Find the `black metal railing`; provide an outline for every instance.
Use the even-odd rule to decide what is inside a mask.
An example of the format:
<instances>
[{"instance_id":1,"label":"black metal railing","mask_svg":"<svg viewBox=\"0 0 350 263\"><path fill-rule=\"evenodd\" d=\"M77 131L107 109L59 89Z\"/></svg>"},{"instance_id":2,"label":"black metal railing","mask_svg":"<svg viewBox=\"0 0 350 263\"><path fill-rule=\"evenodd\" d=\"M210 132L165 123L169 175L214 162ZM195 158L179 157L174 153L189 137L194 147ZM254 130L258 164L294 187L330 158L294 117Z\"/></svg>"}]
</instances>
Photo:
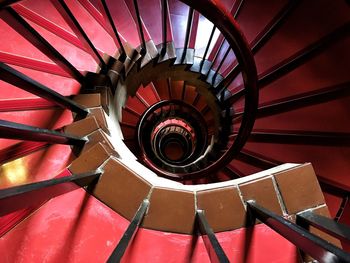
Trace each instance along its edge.
<instances>
[{"instance_id":1,"label":"black metal railing","mask_svg":"<svg viewBox=\"0 0 350 263\"><path fill-rule=\"evenodd\" d=\"M46 55L58 65L65 71L78 81L81 82L83 81L83 75L64 57L45 39L23 18L12 8L8 7L0 11L0 18L37 48Z\"/></svg>"},{"instance_id":2,"label":"black metal railing","mask_svg":"<svg viewBox=\"0 0 350 263\"><path fill-rule=\"evenodd\" d=\"M0 120L0 138L15 139L20 140L33 141L37 141L46 142L52 144L63 144L72 145L76 146L81 147L88 141L87 139L63 133L58 131L45 129L40 128L22 124L3 120Z\"/></svg>"},{"instance_id":3,"label":"black metal railing","mask_svg":"<svg viewBox=\"0 0 350 263\"><path fill-rule=\"evenodd\" d=\"M216 29L220 34L221 47L217 50L214 60L209 62L206 75L210 76L209 86L224 79L219 72L227 59L229 52L234 52L240 64L240 70L246 73L245 86L249 91L246 95L247 101L244 116L239 133L234 143L229 145L225 144L225 139L221 139L219 144L214 147L217 151L210 156L217 156L217 160L213 160L207 163L209 167L196 171L191 171L192 175L198 177L212 172L231 161L243 146L254 122L254 114L257 102L256 77L255 66L247 45L242 38L239 29L234 25L233 20L220 24L222 17L229 15L224 10L220 10L209 0L207 5L197 5L191 2L183 1L188 7L187 23L183 46L178 54L180 63L193 64L193 38L196 34L200 14L213 22L213 29L205 50L205 54L201 61L200 68L202 68L208 52ZM62 30L49 21L43 21L37 14L31 13L23 6L19 6L20 14L12 7L7 6L19 1L8 1L2 2L0 16L10 26L51 59L66 72L85 86L89 85L80 71L76 68L41 35L23 18L21 14L25 15L27 19L34 23L39 19L41 26L55 34L54 28L61 32L56 35L68 41L72 40L74 45L89 53L102 69L99 73L106 74L110 65L105 60L101 51L96 48L65 0L52 0L51 2L74 33L75 36ZM83 117L89 114L87 110L61 95L9 67L4 64L0 64L5 70L0 76L4 80L34 94L55 102L59 105L78 113ZM125 61L126 53L125 46L114 22L106 0L102 0L98 2L99 11L91 2L79 1L83 7L112 37L116 46L120 49L119 56L120 61ZM149 36L142 18L142 13L137 0L133 0L126 4L137 26L136 28L141 44L136 50L140 50L141 57L137 56L131 58L139 61L132 61L129 66L138 65L144 55L149 52L147 44ZM171 29L169 7L168 1L160 1L163 46L160 53L165 53ZM215 72L213 67L224 43L228 44L227 49ZM232 8L231 13L236 18L243 5L242 0ZM209 112L211 108L207 107L205 111L200 112L204 115ZM230 130L229 126L221 129L226 133ZM130 70L124 71L115 73L123 75ZM198 103L200 96L197 95L194 104ZM221 125L230 125L224 121L221 121ZM220 139L228 136L220 133Z\"/></svg>"},{"instance_id":4,"label":"black metal railing","mask_svg":"<svg viewBox=\"0 0 350 263\"><path fill-rule=\"evenodd\" d=\"M297 215L297 224L274 213L261 206L251 199L250 201L246 202L247 208L247 228L254 227L256 219L258 219L292 243L299 249L316 260L326 263L345 262L350 262L350 254L347 252L314 234L307 230L307 227L311 225L347 243L350 241L350 228L331 219L315 214L310 211L302 212ZM211 262L220 262L224 263L230 261L206 218L204 210L196 210L196 216L195 235L200 235L202 238ZM141 204L130 224L110 257L108 262L119 262L132 241L146 213L147 209L150 204L148 200L144 200ZM232 258L232 263L236 260Z\"/></svg>"},{"instance_id":5,"label":"black metal railing","mask_svg":"<svg viewBox=\"0 0 350 263\"><path fill-rule=\"evenodd\" d=\"M76 18L66 3L65 0L51 0L52 3L59 12L62 17L70 27L89 52L89 53L95 60L100 65L102 72L106 72L107 68L107 66L105 62L100 54L88 36Z\"/></svg>"},{"instance_id":6,"label":"black metal railing","mask_svg":"<svg viewBox=\"0 0 350 263\"><path fill-rule=\"evenodd\" d=\"M144 217L149 206L149 202L146 198L141 204L125 232L118 244L109 258L107 262L110 263L120 262L123 256L136 234Z\"/></svg>"},{"instance_id":7,"label":"black metal railing","mask_svg":"<svg viewBox=\"0 0 350 263\"><path fill-rule=\"evenodd\" d=\"M73 112L77 113L81 117L87 116L88 112L85 108L79 105L72 100L65 97L51 89L43 85L11 67L1 62L0 63L0 79L17 87L24 90L43 98L53 102L62 107L69 109Z\"/></svg>"},{"instance_id":8,"label":"black metal railing","mask_svg":"<svg viewBox=\"0 0 350 263\"><path fill-rule=\"evenodd\" d=\"M335 41L344 37L349 30L350 23L343 25L330 34L262 73L258 80L253 55L260 50L282 24L300 1L290 1L249 46L242 37L240 30L236 27L233 18L238 16L244 1L238 1L231 13L233 17L227 12L218 8L213 1L205 0L200 1L182 0L189 8L185 39L181 55L179 59L181 63L194 63L194 58L187 59L190 39L192 33L194 12L198 12L214 24L205 47L204 55L200 60L198 73L206 77L212 76L209 82L211 86L210 91L224 104L223 108L230 113L230 107L242 97L246 99L244 109L232 115L232 118L239 117L241 122L240 131L229 134L235 137L234 143L227 148L227 144L221 147L227 151L201 169L187 172L193 176L204 176L225 166L235 157L265 168L275 165L274 162L248 151L240 151L252 133L252 129L257 113L265 116L274 111L282 112L298 106L303 106L329 100L329 95L338 98L344 95L348 96L349 92L345 90L349 83L310 94L305 94L258 108L258 83L260 89L293 70L314 57ZM317 260L324 262L350 262L350 254L311 233L306 228L311 225L345 242L349 242L350 231L348 227L332 220L308 211L298 214L297 221L300 226L270 211L253 201L246 203L249 216L261 221ZM0 1L0 18L41 51L78 82L83 83L85 77L26 21L16 10L8 6L18 1ZM8 83L46 99L83 117L87 116L88 110L0 61L0 79ZM86 139L59 132L2 120L0 120L0 137L5 138L84 146ZM86 49L99 65L103 74L108 71L108 67L100 52L94 45L64 0L51 1ZM0 190L0 199L12 197L55 185L70 182L90 181L98 178L101 172L95 171L89 173L47 180L42 182L24 185ZM205 241L205 245L212 261L225 262L229 261L205 217L205 211L196 210L198 228ZM149 205L149 200L144 200L121 240L107 262L116 262L120 261L142 222ZM108 25L116 45L121 49L120 56L127 57L124 45L105 0L101 0L103 17ZM161 56L166 54L169 31L169 8L167 0L161 0L162 40ZM137 0L133 0L133 11L136 15L137 29L141 44L140 55L148 53L145 36L144 27ZM314 134L303 137L303 144L312 137L318 144L325 139L340 144L349 142L349 134ZM253 134L253 140L266 141L284 136L290 141L293 135L265 133ZM244 84L238 92L232 94L226 90L239 74L242 72ZM208 56L216 29L220 32L218 47L213 59L209 61ZM232 62L226 75L221 70L231 51L236 55L237 61ZM220 62L217 61L225 42L228 46ZM186 79L180 96L184 100L186 93ZM234 178L242 175L226 166ZM197 104L200 98L198 93L192 104ZM169 82L169 98L173 99ZM207 134L203 133L203 141L207 141ZM297 133L299 140L303 135ZM146 108L151 106L144 102ZM202 71L206 64L206 72Z\"/></svg>"},{"instance_id":9,"label":"black metal railing","mask_svg":"<svg viewBox=\"0 0 350 263\"><path fill-rule=\"evenodd\" d=\"M198 222L198 226L200 233L202 237L208 254L210 258L211 262L215 262L226 263L230 262L214 233L207 220L205 216L205 212L202 210L197 210L196 213L197 218Z\"/></svg>"},{"instance_id":10,"label":"black metal railing","mask_svg":"<svg viewBox=\"0 0 350 263\"><path fill-rule=\"evenodd\" d=\"M110 12L107 4L105 0L101 0L101 3L102 7L100 11L101 11L106 22L110 27L112 32L110 33L115 41L116 45L121 49L121 53L119 59L122 61L124 61L126 57L126 52L120 36L118 31L116 27Z\"/></svg>"},{"instance_id":11,"label":"black metal railing","mask_svg":"<svg viewBox=\"0 0 350 263\"><path fill-rule=\"evenodd\" d=\"M306 211L297 215L296 222L300 225L307 229L311 226L312 226L332 236L333 236L343 242L349 244L350 240L350 230L349 226L339 223L332 219L316 214L311 211Z\"/></svg>"},{"instance_id":12,"label":"black metal railing","mask_svg":"<svg viewBox=\"0 0 350 263\"><path fill-rule=\"evenodd\" d=\"M194 6L192 2L182 1L188 5L187 25L184 31L184 39L183 46L177 47L176 51L177 57L174 65L190 65L184 70L201 74L200 79L209 86L208 91L211 95L205 96L205 98L210 97L216 98L216 84L222 82L225 78L220 72L224 65L227 61L230 53L235 54L240 64L240 70L244 72L246 77L244 81L247 90L244 117L239 129L239 133L233 142L228 143L227 139L231 131L231 116L222 117L222 112L229 113L231 105L219 105L213 114L216 116L214 131L215 137L213 140L215 144L210 149L210 160L205 160L203 165L197 166L201 169L190 169L179 176L182 178L197 178L204 177L229 163L237 155L247 139L255 119L255 114L258 97L256 86L256 69L247 44L242 38L241 34L232 20L221 24L217 22L226 16L231 16L223 10L219 10L215 15L211 11L218 8L216 6L211 8L203 8L206 4ZM200 14L213 23L213 28L208 41L205 46L205 50L203 58L195 58L192 38L196 36L198 24ZM162 38L163 42L159 50L159 56L165 56L171 27L169 31L169 6L167 1L160 1L161 6L159 19L162 23ZM127 4L137 25L137 29L140 36L141 46L141 51L145 45L142 39L144 24L143 24L142 13L138 8L137 1L133 1L133 6L128 2ZM210 61L206 59L207 55L214 52L210 49L213 38L215 32L218 32L220 37L215 46L218 44L218 48L215 52L214 60ZM140 87L131 87L128 95L135 96L148 108L149 108L135 91ZM243 5L243 0L237 5L232 8L231 13L237 16ZM134 74L126 75L126 83L133 83L136 78ZM186 83L192 80L184 78L184 87L182 91L181 99L186 97ZM172 89L168 78L168 100L173 99ZM207 105L204 109L200 111L203 116L207 114L213 109ZM193 101L193 105L197 104L202 96L198 93ZM153 79L139 81L140 84L145 85ZM164 176L165 171L158 170L156 171L160 176ZM143 70L139 67L135 71L126 71L134 73ZM143 152L141 149L134 152L138 155ZM129 128L133 129L132 124L127 122ZM213 5L212 1L208 1L208 6ZM140 72L140 76L150 75L149 73L141 74ZM223 57L218 61L219 57L223 52ZM169 177L176 178L175 173ZM160 78L156 74L154 78ZM203 73L204 64L206 69ZM159 62L157 57L155 63ZM226 50L221 50L224 46ZM148 72L150 68L146 67ZM136 145L141 143L135 142ZM124 123L122 126L126 127Z\"/></svg>"},{"instance_id":13,"label":"black metal railing","mask_svg":"<svg viewBox=\"0 0 350 263\"><path fill-rule=\"evenodd\" d=\"M56 178L51 179L38 182L21 185L9 188L1 189L0 192L0 199L3 199L21 195L24 195L33 191L37 191L43 188L46 188L65 183L74 182L78 184L82 187L89 185L92 182L99 177L103 173L100 171L93 171L80 174L75 174L67 176Z\"/></svg>"},{"instance_id":14,"label":"black metal railing","mask_svg":"<svg viewBox=\"0 0 350 263\"><path fill-rule=\"evenodd\" d=\"M248 212L253 219L258 219L295 245L304 252L320 262L330 263L331 262L350 262L350 254L339 248L327 241L311 233L304 228L272 212L261 206L254 201L248 201L247 204ZM339 236L339 229L347 229L343 234L349 233L348 228L333 221L333 223L323 217L319 216L311 217L309 211L303 215L303 213L297 215L300 219L321 229L326 229L328 233L334 236ZM345 237L349 241L350 236ZM323 221L319 220L323 218ZM333 228L330 226L333 225Z\"/></svg>"}]
</instances>

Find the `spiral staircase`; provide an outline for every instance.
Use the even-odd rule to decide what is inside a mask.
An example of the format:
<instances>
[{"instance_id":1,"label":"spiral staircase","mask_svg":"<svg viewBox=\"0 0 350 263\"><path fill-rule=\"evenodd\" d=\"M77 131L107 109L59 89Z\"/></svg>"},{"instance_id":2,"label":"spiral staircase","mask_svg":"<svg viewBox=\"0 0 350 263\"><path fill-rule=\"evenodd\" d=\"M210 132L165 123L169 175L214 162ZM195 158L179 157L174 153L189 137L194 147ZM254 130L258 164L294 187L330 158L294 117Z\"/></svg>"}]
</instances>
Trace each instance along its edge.
<instances>
[{"instance_id":1,"label":"spiral staircase","mask_svg":"<svg viewBox=\"0 0 350 263\"><path fill-rule=\"evenodd\" d=\"M348 201L350 182L347 178L350 170L349 67L350 2L343 0L271 0L267 1L241 0L42 0L0 0L0 162L0 262L305 262L316 259L322 262L349 262L350 208Z\"/></svg>"}]
</instances>

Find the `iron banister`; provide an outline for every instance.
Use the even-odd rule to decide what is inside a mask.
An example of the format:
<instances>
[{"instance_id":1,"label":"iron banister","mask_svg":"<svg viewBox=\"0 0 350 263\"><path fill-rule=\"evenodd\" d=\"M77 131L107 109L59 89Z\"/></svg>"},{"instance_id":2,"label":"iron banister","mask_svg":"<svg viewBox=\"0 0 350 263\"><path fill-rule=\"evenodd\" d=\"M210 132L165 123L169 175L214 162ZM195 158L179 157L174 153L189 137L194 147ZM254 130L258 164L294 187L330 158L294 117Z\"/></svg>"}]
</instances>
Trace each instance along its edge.
<instances>
[{"instance_id":1,"label":"iron banister","mask_svg":"<svg viewBox=\"0 0 350 263\"><path fill-rule=\"evenodd\" d=\"M305 229L290 221L282 217L277 215L256 203L254 200L249 200L251 201L246 202L248 211L247 212L250 217L254 220L256 218L258 219L278 233L309 255L315 259L321 262L327 263L340 262L350 262L350 254L330 243L311 233Z\"/></svg>"}]
</instances>

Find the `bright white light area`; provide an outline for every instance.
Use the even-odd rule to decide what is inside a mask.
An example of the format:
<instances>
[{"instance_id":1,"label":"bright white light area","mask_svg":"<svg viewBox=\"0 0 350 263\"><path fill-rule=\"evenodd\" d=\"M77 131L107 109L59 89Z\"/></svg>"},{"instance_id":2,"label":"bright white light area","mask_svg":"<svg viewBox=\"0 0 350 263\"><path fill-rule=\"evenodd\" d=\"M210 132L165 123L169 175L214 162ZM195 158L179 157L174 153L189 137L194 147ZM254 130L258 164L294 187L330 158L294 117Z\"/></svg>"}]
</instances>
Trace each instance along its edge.
<instances>
[{"instance_id":1,"label":"bright white light area","mask_svg":"<svg viewBox=\"0 0 350 263\"><path fill-rule=\"evenodd\" d=\"M197 35L195 46L196 51L195 55L201 57L204 55L205 49L208 43L210 35L212 31L213 25L210 21L201 15L200 14L199 21ZM209 50L207 57L208 56L214 45L220 33L216 28Z\"/></svg>"}]
</instances>

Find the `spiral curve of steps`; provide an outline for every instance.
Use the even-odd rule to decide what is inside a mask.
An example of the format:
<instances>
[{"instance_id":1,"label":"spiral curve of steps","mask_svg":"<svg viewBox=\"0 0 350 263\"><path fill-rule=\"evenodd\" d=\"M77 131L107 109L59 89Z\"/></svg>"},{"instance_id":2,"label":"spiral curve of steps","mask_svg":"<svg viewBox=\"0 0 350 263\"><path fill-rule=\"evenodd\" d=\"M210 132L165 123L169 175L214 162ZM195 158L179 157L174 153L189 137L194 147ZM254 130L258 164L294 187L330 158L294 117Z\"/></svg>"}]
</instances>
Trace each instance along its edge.
<instances>
[{"instance_id":1,"label":"spiral curve of steps","mask_svg":"<svg viewBox=\"0 0 350 263\"><path fill-rule=\"evenodd\" d=\"M152 196L160 196L174 210L195 211L199 191L212 191L244 182L251 175L268 169L291 168L288 163L312 163L332 219L349 224L348 192L350 188L348 156L350 152L349 97L349 56L350 8L348 1L256 1L228 0L222 1L134 0L94 0L0 1L0 138L0 253L5 255L0 262L44 262L105 262L111 255L136 212L143 209L146 216L142 226L123 258L125 262L181 262L210 262L204 242L193 234L194 214L189 223L179 217L177 224L166 218L163 225L147 213L155 213ZM231 260L242 262L282 261L293 262L299 257L294 246L263 224L255 225L253 234L244 228L224 227L213 226L221 246ZM115 184L105 174L122 174ZM195 200L193 209L186 206L191 198ZM166 205L160 202L161 209L166 214ZM251 244L243 245L249 235ZM114 189L121 186L126 194ZM151 204L141 203L146 198Z\"/></svg>"}]
</instances>

